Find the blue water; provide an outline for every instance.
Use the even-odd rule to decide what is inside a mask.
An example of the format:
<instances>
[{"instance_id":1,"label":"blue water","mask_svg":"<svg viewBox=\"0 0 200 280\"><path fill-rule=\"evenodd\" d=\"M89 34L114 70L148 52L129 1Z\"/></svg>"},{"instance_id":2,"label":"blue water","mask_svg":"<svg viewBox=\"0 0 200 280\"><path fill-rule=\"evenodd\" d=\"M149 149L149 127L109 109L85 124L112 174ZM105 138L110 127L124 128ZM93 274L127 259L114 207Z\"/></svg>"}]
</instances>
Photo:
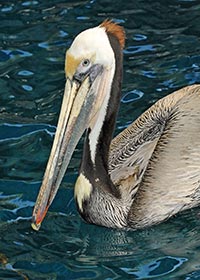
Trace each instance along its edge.
<instances>
[{"instance_id":1,"label":"blue water","mask_svg":"<svg viewBox=\"0 0 200 280\"><path fill-rule=\"evenodd\" d=\"M0 154L0 279L55 279L59 280L84 279L104 280L127 279L200 279L200 212L198 208L184 213L160 225L147 229L134 232L127 232L88 225L83 222L76 211L73 199L73 186L77 176L82 150L82 141L79 143L59 192L39 232L34 232L29 225L34 203L40 186L55 132L64 86L64 55L75 35L82 30L96 25L107 18L112 18L125 27L127 36L126 45L124 52L124 79L121 104L116 130L117 134L158 99L183 86L200 82L200 1L191 0L143 1L100 0L82 1L53 0L15 1L0 1Z\"/></svg>"}]
</instances>

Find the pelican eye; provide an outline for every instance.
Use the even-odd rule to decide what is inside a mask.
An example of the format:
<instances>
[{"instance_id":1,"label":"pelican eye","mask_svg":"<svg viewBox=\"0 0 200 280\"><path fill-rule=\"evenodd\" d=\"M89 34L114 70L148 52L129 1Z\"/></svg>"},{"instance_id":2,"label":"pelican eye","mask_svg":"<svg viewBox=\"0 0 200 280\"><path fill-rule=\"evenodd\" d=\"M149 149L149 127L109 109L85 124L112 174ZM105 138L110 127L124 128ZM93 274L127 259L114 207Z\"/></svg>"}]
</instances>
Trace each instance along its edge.
<instances>
[{"instance_id":1,"label":"pelican eye","mask_svg":"<svg viewBox=\"0 0 200 280\"><path fill-rule=\"evenodd\" d=\"M74 75L74 79L79 82L82 82L86 76L90 74L89 72L90 72L91 61L88 59L83 59L80 63Z\"/></svg>"},{"instance_id":2,"label":"pelican eye","mask_svg":"<svg viewBox=\"0 0 200 280\"><path fill-rule=\"evenodd\" d=\"M90 60L88 59L84 59L82 62L82 66L84 67L88 67L90 64Z\"/></svg>"}]
</instances>

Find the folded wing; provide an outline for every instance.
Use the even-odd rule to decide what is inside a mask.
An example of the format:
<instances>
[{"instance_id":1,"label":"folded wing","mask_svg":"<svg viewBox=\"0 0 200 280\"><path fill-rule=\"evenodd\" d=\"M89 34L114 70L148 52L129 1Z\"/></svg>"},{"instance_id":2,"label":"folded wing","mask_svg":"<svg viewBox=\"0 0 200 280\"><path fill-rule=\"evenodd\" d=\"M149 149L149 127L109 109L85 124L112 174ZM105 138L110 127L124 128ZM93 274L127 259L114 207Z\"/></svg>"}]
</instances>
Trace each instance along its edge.
<instances>
[{"instance_id":1,"label":"folded wing","mask_svg":"<svg viewBox=\"0 0 200 280\"><path fill-rule=\"evenodd\" d=\"M110 175L116 186L120 188L123 197L133 195L134 199L129 215L129 222L131 227L142 227L162 221L182 210L190 208L199 204L200 160L200 85L186 87L160 100L142 115L131 125L115 138L113 139L110 150L109 161Z\"/></svg>"}]
</instances>

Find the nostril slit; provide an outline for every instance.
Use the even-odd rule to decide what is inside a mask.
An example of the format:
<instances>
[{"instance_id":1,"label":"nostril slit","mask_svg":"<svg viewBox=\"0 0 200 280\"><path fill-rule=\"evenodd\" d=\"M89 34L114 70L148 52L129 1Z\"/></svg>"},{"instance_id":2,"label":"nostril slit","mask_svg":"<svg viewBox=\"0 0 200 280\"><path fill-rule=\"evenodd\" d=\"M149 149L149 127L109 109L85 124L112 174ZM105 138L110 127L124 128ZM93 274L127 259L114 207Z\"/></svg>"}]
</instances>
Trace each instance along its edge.
<instances>
[{"instance_id":1,"label":"nostril slit","mask_svg":"<svg viewBox=\"0 0 200 280\"><path fill-rule=\"evenodd\" d=\"M78 82L80 83L84 80L85 74L81 73L75 73L73 79Z\"/></svg>"}]
</instances>

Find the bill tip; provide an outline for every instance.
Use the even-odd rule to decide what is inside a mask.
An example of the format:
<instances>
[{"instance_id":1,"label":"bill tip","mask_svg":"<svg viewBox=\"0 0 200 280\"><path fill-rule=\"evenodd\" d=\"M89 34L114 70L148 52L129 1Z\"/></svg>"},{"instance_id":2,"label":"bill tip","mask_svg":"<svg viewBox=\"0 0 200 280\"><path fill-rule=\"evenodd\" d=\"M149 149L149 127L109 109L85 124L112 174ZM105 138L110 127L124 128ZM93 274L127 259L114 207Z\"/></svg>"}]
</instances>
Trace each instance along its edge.
<instances>
[{"instance_id":1,"label":"bill tip","mask_svg":"<svg viewBox=\"0 0 200 280\"><path fill-rule=\"evenodd\" d=\"M42 223L37 224L34 222L32 222L31 225L32 229L36 231L39 231L41 224Z\"/></svg>"}]
</instances>

